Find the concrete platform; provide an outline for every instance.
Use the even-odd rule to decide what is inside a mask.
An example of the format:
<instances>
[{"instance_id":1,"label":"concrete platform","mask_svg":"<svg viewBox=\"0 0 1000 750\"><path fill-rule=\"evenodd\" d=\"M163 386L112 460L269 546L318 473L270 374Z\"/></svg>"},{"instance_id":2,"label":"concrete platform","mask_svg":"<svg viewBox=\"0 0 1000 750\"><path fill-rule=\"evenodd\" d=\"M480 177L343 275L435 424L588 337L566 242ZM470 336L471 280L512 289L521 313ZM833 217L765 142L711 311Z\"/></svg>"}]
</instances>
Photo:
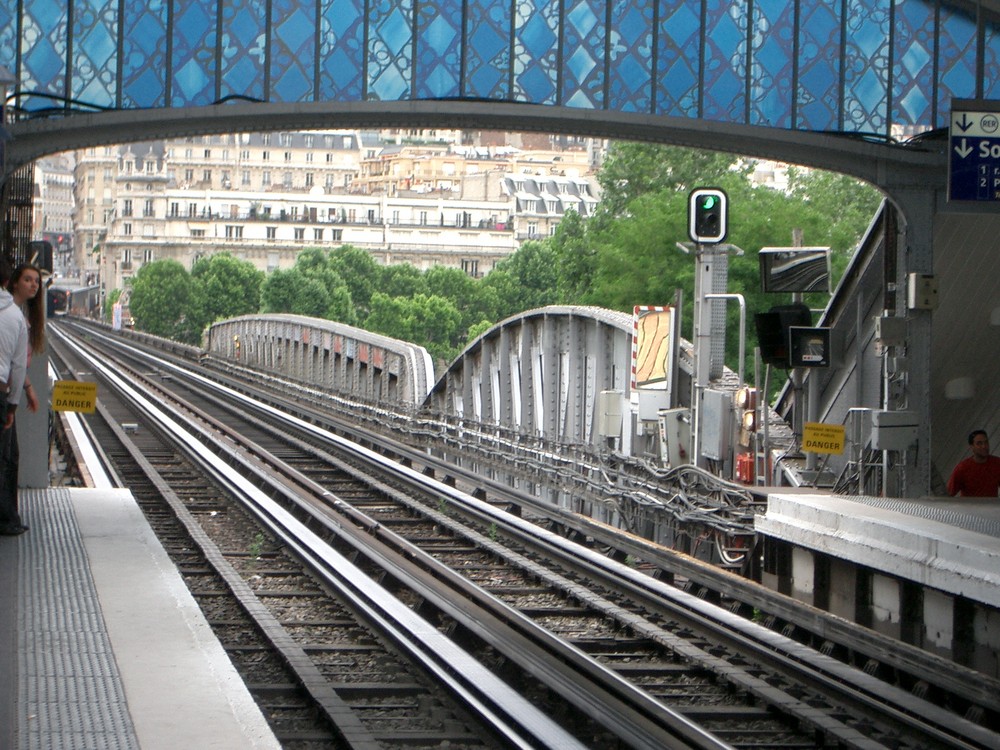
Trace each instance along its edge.
<instances>
[{"instance_id":1,"label":"concrete platform","mask_svg":"<svg viewBox=\"0 0 1000 750\"><path fill-rule=\"evenodd\" d=\"M891 498L842 496L777 490L768 495L768 511L754 523L764 545L762 583L795 598L957 662L995 678L1000 678L1000 500L937 497L915 500Z\"/></svg>"},{"instance_id":2,"label":"concrete platform","mask_svg":"<svg viewBox=\"0 0 1000 750\"><path fill-rule=\"evenodd\" d=\"M84 750L90 748L165 750L183 747L277 749L279 744L127 489L62 489L20 490L21 516L31 530L18 537L0 537L0 748L14 750Z\"/></svg>"},{"instance_id":3,"label":"concrete platform","mask_svg":"<svg viewBox=\"0 0 1000 750\"><path fill-rule=\"evenodd\" d=\"M914 500L798 493L790 494L779 491L769 495L767 513L755 523L758 533L824 553L991 606L1000 606L1000 501L978 500L945 497Z\"/></svg>"}]
</instances>

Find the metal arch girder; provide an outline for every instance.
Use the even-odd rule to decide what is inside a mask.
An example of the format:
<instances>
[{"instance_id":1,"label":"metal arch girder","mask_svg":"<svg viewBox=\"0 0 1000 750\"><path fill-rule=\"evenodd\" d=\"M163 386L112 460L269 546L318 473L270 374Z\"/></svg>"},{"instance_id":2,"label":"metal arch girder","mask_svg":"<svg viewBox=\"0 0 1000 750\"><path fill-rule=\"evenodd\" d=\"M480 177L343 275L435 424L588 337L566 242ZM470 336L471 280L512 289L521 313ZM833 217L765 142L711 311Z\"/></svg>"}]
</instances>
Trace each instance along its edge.
<instances>
[{"instance_id":1,"label":"metal arch girder","mask_svg":"<svg viewBox=\"0 0 1000 750\"><path fill-rule=\"evenodd\" d=\"M453 396L459 392L466 407L463 416L541 435L549 439L561 439L587 443L592 437L594 400L598 391L610 388L627 389L629 347L625 344L632 334L631 316L601 308L556 305L527 311L501 321L466 348L439 378L424 404L433 409L451 413ZM598 338L605 335L620 337L622 344L617 348L619 369L588 369L587 357L601 359ZM522 384L520 409L514 414L510 384L516 380ZM517 361L505 356L498 362L496 356L499 352L510 352L513 341L518 343ZM481 414L470 407L479 391L483 406ZM544 392L537 392L531 387L537 374L543 382ZM571 354L567 362L560 361L563 353ZM616 372L617 382L612 382L612 372Z\"/></svg>"},{"instance_id":2,"label":"metal arch girder","mask_svg":"<svg viewBox=\"0 0 1000 750\"><path fill-rule=\"evenodd\" d=\"M291 314L279 314L246 315L218 321L209 328L207 349L225 356L228 343L236 336L242 335L242 344L253 344L257 350L267 341L289 342L294 341L310 342L321 350L327 349L329 342L326 337L335 337L354 342L351 351L356 347L369 347L382 352L382 362L368 369L367 378L354 384L355 390L344 395L368 396L379 378L392 376L398 379L399 395L394 399L411 406L419 404L425 398L434 378L433 364L424 347L338 322ZM354 355L345 354L345 361L353 368L361 361ZM301 336L300 331L308 331L308 338ZM298 336L289 336L287 331L294 331ZM306 365L316 367L315 360Z\"/></svg>"},{"instance_id":3,"label":"metal arch girder","mask_svg":"<svg viewBox=\"0 0 1000 750\"><path fill-rule=\"evenodd\" d=\"M844 173L873 184L891 195L896 190L944 188L947 178L946 141L921 141L919 145L892 145L841 135L670 117L542 105L448 99L380 102L270 104L233 103L181 109L132 110L72 115L60 118L18 121L10 126L5 178L20 166L51 153L94 146L199 135L282 130L414 126L564 133L612 139L647 141L774 160Z\"/></svg>"}]
</instances>

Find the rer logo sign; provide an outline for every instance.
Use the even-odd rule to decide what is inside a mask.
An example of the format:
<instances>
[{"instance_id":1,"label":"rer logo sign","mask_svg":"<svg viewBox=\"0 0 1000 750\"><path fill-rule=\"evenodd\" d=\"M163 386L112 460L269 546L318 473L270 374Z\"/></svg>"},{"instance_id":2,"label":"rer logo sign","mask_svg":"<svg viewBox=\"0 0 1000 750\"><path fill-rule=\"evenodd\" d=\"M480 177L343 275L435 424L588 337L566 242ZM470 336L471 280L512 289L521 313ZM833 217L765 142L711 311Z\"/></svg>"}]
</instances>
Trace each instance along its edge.
<instances>
[{"instance_id":1,"label":"rer logo sign","mask_svg":"<svg viewBox=\"0 0 1000 750\"><path fill-rule=\"evenodd\" d=\"M1000 111L986 111L992 103L956 100L951 114L949 144L949 201L1000 201Z\"/></svg>"}]
</instances>

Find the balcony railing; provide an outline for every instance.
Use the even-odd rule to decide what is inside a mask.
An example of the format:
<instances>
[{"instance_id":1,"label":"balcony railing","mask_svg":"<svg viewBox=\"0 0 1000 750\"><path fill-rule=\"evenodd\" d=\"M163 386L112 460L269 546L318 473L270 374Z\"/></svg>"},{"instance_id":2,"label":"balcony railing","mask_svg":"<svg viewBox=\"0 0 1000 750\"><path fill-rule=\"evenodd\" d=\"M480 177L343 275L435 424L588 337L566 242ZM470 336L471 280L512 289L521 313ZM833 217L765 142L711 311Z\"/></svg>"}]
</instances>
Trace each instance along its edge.
<instances>
[{"instance_id":1,"label":"balcony railing","mask_svg":"<svg viewBox=\"0 0 1000 750\"><path fill-rule=\"evenodd\" d=\"M422 221L384 221L381 216L354 218L339 216L326 216L283 213L273 214L252 211L234 213L228 212L178 212L168 214L167 219L178 220L272 223L294 223L304 225L378 226L433 229L440 228L508 232L513 230L510 221L494 221L486 219L473 221L452 220Z\"/></svg>"}]
</instances>

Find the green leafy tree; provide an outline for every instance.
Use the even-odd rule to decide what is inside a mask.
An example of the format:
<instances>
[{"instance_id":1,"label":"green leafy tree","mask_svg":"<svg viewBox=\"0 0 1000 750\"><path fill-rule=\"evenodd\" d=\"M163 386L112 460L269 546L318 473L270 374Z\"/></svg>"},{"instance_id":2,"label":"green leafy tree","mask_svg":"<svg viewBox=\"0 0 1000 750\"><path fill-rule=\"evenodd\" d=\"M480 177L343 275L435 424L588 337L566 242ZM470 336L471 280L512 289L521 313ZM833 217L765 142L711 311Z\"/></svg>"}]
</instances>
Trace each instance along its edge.
<instances>
[{"instance_id":1,"label":"green leafy tree","mask_svg":"<svg viewBox=\"0 0 1000 750\"><path fill-rule=\"evenodd\" d=\"M364 320L371 306L371 299L379 280L379 266L367 251L350 245L344 245L333 250L330 254L329 265L346 283L359 320Z\"/></svg>"},{"instance_id":2,"label":"green leafy tree","mask_svg":"<svg viewBox=\"0 0 1000 750\"><path fill-rule=\"evenodd\" d=\"M330 310L332 301L330 293L324 283L318 279L300 275L301 280L295 295L292 300L290 313L319 318L326 318Z\"/></svg>"},{"instance_id":3,"label":"green leafy tree","mask_svg":"<svg viewBox=\"0 0 1000 750\"><path fill-rule=\"evenodd\" d=\"M293 268L288 270L276 270L266 277L261 290L261 308L263 312L272 313L286 312L333 320L351 325L358 325L358 318L347 283L332 266L329 254L319 248L308 248L300 253Z\"/></svg>"},{"instance_id":4,"label":"green leafy tree","mask_svg":"<svg viewBox=\"0 0 1000 750\"><path fill-rule=\"evenodd\" d=\"M803 170L792 167L789 171L789 183L792 196L811 206L815 206L826 219L826 242L814 242L807 239L806 244L825 244L831 247L834 276L839 279L846 267L857 245L877 211L883 199L881 192L873 186L845 175L819 170Z\"/></svg>"},{"instance_id":5,"label":"green leafy tree","mask_svg":"<svg viewBox=\"0 0 1000 750\"><path fill-rule=\"evenodd\" d=\"M321 248L316 247L312 247L301 250L296 257L295 268L304 275L316 277L324 275L329 268L329 254Z\"/></svg>"},{"instance_id":6,"label":"green leafy tree","mask_svg":"<svg viewBox=\"0 0 1000 750\"><path fill-rule=\"evenodd\" d=\"M469 328L466 334L465 346L469 345L476 339L481 336L493 327L494 323L484 320Z\"/></svg>"},{"instance_id":7,"label":"green leafy tree","mask_svg":"<svg viewBox=\"0 0 1000 750\"><path fill-rule=\"evenodd\" d=\"M686 239L686 195L671 191L643 195L632 201L627 215L605 225L594 237L597 251L591 285L576 302L596 305L629 312L635 304L668 304L673 300L675 288L693 289L693 258L681 252L676 245L677 241Z\"/></svg>"},{"instance_id":8,"label":"green leafy tree","mask_svg":"<svg viewBox=\"0 0 1000 750\"><path fill-rule=\"evenodd\" d=\"M461 315L450 301L439 296L420 294L408 298L400 297L391 298L379 291L372 296L372 310L366 326L369 330L423 345L435 360L448 362L456 355L463 330L461 326Z\"/></svg>"},{"instance_id":9,"label":"green leafy tree","mask_svg":"<svg viewBox=\"0 0 1000 750\"><path fill-rule=\"evenodd\" d=\"M554 252L546 242L530 241L525 243L512 255L499 262L483 281L484 286L494 292L498 301L497 316L502 319L517 313L558 302L558 274Z\"/></svg>"},{"instance_id":10,"label":"green leafy tree","mask_svg":"<svg viewBox=\"0 0 1000 750\"><path fill-rule=\"evenodd\" d=\"M360 326L359 316L352 299L351 294L346 282L342 281L331 289L327 288L329 303L324 317L331 320L354 326Z\"/></svg>"},{"instance_id":11,"label":"green leafy tree","mask_svg":"<svg viewBox=\"0 0 1000 750\"><path fill-rule=\"evenodd\" d=\"M822 170L805 170L795 167L789 167L789 182L790 194L807 202L820 204L827 207L836 206L839 210L828 215L836 222L846 221L853 227L858 227L863 231L877 210L882 200L882 195L877 188L849 176Z\"/></svg>"},{"instance_id":12,"label":"green leafy tree","mask_svg":"<svg viewBox=\"0 0 1000 750\"><path fill-rule=\"evenodd\" d=\"M378 290L391 297L404 297L426 292L426 286L424 274L412 264L406 263L378 267L379 277Z\"/></svg>"},{"instance_id":13,"label":"green leafy tree","mask_svg":"<svg viewBox=\"0 0 1000 750\"><path fill-rule=\"evenodd\" d=\"M261 296L262 311L266 313L289 313L320 318L325 318L331 306L331 296L326 286L321 280L306 275L296 267L288 270L276 270L269 275L263 285Z\"/></svg>"},{"instance_id":14,"label":"green leafy tree","mask_svg":"<svg viewBox=\"0 0 1000 750\"><path fill-rule=\"evenodd\" d=\"M303 279L301 273L293 269L289 270L276 269L269 274L262 285L261 294L261 310L265 313L288 313L292 311L293 301L299 290Z\"/></svg>"},{"instance_id":15,"label":"green leafy tree","mask_svg":"<svg viewBox=\"0 0 1000 750\"><path fill-rule=\"evenodd\" d=\"M130 310L138 329L160 336L188 343L199 343L201 330L192 316L193 285L191 276L181 264L174 260L159 260L142 266L133 278L130 302Z\"/></svg>"},{"instance_id":16,"label":"green leafy tree","mask_svg":"<svg viewBox=\"0 0 1000 750\"><path fill-rule=\"evenodd\" d=\"M735 171L745 173L745 169L734 169L737 161L732 155L642 142L613 142L597 177L601 190L601 200L598 210L600 218L620 216L628 211L629 203L642 195L664 191L688 192L699 185L714 185Z\"/></svg>"},{"instance_id":17,"label":"green leafy tree","mask_svg":"<svg viewBox=\"0 0 1000 750\"><path fill-rule=\"evenodd\" d=\"M240 260L227 253L220 253L201 259L194 264L191 274L195 284L193 300L197 308L198 321L202 328L219 320L255 313L259 310L264 274L247 261Z\"/></svg>"},{"instance_id":18,"label":"green leafy tree","mask_svg":"<svg viewBox=\"0 0 1000 750\"><path fill-rule=\"evenodd\" d=\"M597 262L597 250L590 236L587 223L575 210L566 212L555 233L548 241L553 251L558 268L557 281L558 298L562 302L571 304L585 297L591 286Z\"/></svg>"},{"instance_id":19,"label":"green leafy tree","mask_svg":"<svg viewBox=\"0 0 1000 750\"><path fill-rule=\"evenodd\" d=\"M350 287L335 265L332 254L318 248L309 248L300 253L296 261L295 269L302 274L303 278L315 280L323 286L328 301L326 309L316 314L316 316L352 325L358 325L359 315L353 300ZM304 304L307 309L315 309L321 299L316 297L315 288L310 284L312 300ZM373 270L377 273L379 267L375 266Z\"/></svg>"},{"instance_id":20,"label":"green leafy tree","mask_svg":"<svg viewBox=\"0 0 1000 750\"><path fill-rule=\"evenodd\" d=\"M441 266L433 266L424 273L424 284L429 295L436 296L449 300L459 311L462 317L461 326L466 329L483 321L496 321L497 299L493 291L458 268L452 268Z\"/></svg>"},{"instance_id":21,"label":"green leafy tree","mask_svg":"<svg viewBox=\"0 0 1000 750\"><path fill-rule=\"evenodd\" d=\"M657 172L647 161L655 151L646 147L632 152L632 159L646 158L645 169L629 188L642 187L635 196L619 191L620 209L616 216L605 214L597 221L586 222L585 233L589 248L594 252L591 285L577 285L577 301L627 311L635 304L664 304L672 301L674 288L682 290L685 302L682 335L691 338L695 267L693 257L677 250L677 242L688 242L686 222L689 189L697 184L723 187L729 198L729 242L744 252L729 255L728 291L744 294L747 306L747 374L752 374L752 352L756 343L753 314L791 301L791 295L764 294L760 287L758 256L762 246L791 246L799 236L805 245L831 247L836 282L882 199L877 191L848 177L817 172L792 172L792 189L788 192L750 185L746 168L735 170L724 167L732 158L707 163L722 168L706 178L706 164L697 154L686 161L664 156L668 174ZM738 347L738 306L727 305L727 361L735 370ZM806 303L813 308L825 306L827 295L806 295ZM573 273L573 266L565 260L559 261L560 274ZM564 289L571 289L578 276L560 279Z\"/></svg>"},{"instance_id":22,"label":"green leafy tree","mask_svg":"<svg viewBox=\"0 0 1000 750\"><path fill-rule=\"evenodd\" d=\"M454 300L468 298L473 292L477 282L463 271L457 268L447 267L438 265L430 268L423 274L424 285L429 294L434 294Z\"/></svg>"}]
</instances>

